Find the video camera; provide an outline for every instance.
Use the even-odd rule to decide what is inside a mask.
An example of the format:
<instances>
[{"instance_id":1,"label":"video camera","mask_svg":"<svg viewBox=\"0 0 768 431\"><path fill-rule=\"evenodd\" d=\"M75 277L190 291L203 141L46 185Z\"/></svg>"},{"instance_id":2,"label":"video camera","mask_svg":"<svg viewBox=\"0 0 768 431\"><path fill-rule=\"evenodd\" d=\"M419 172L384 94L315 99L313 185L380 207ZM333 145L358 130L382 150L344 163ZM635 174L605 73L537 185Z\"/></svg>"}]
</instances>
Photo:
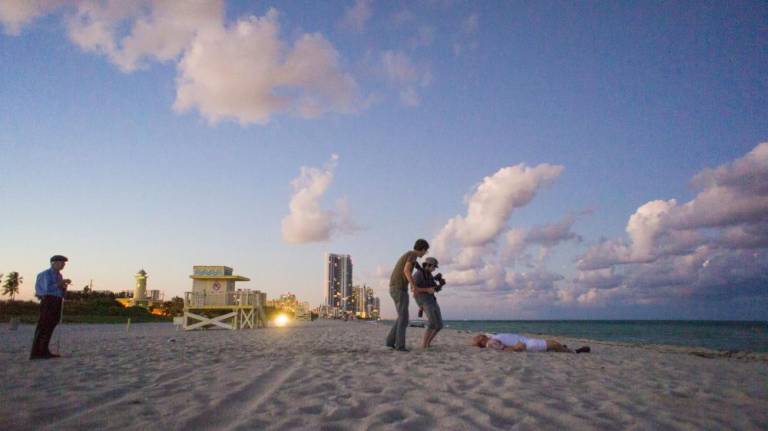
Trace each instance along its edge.
<instances>
[{"instance_id":1,"label":"video camera","mask_svg":"<svg viewBox=\"0 0 768 431\"><path fill-rule=\"evenodd\" d=\"M433 277L435 281L436 281L438 285L434 288L436 292L439 292L446 283L446 281L441 273L438 273Z\"/></svg>"}]
</instances>

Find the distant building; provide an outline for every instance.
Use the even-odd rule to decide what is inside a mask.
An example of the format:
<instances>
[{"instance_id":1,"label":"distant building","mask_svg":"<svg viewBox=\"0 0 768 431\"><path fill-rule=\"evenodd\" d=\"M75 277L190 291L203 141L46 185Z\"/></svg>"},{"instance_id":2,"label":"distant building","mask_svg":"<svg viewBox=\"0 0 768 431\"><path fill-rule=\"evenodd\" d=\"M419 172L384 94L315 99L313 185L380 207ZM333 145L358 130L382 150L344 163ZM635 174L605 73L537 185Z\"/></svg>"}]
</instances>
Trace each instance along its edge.
<instances>
[{"instance_id":1,"label":"distant building","mask_svg":"<svg viewBox=\"0 0 768 431\"><path fill-rule=\"evenodd\" d=\"M148 276L145 270L142 269L135 275L136 283L134 288L133 303L134 306L148 306L148 299L146 293L146 285Z\"/></svg>"},{"instance_id":2,"label":"distant building","mask_svg":"<svg viewBox=\"0 0 768 431\"><path fill-rule=\"evenodd\" d=\"M162 303L163 296L160 290L154 289L149 291L149 296L147 293L147 287L148 273L142 269L134 275L135 281L134 289L121 291L116 294L116 300L125 307L136 306L146 308L155 314L159 313L160 307Z\"/></svg>"},{"instance_id":3,"label":"distant building","mask_svg":"<svg viewBox=\"0 0 768 431\"><path fill-rule=\"evenodd\" d=\"M350 255L344 255L329 253L325 255L325 274L323 287L324 291L324 305L338 309L343 312L354 313L354 305L351 300L353 295L352 288L353 267Z\"/></svg>"},{"instance_id":4,"label":"distant building","mask_svg":"<svg viewBox=\"0 0 768 431\"><path fill-rule=\"evenodd\" d=\"M365 311L365 287L357 286L353 286L351 302L352 308L351 312L358 317L364 317Z\"/></svg>"},{"instance_id":5,"label":"distant building","mask_svg":"<svg viewBox=\"0 0 768 431\"><path fill-rule=\"evenodd\" d=\"M281 310L288 311L296 313L299 308L300 308L302 303L299 302L295 294L289 293L282 294L276 299L267 301L267 305Z\"/></svg>"},{"instance_id":6,"label":"distant building","mask_svg":"<svg viewBox=\"0 0 768 431\"><path fill-rule=\"evenodd\" d=\"M266 315L264 309L266 301L266 294L262 292L248 289L236 289L236 282L251 281L246 277L233 274L233 268L223 266L195 265L193 269L193 274L189 277L193 280L192 291L184 293L184 321L183 325L186 330L211 328L240 329L266 326Z\"/></svg>"},{"instance_id":7,"label":"distant building","mask_svg":"<svg viewBox=\"0 0 768 431\"><path fill-rule=\"evenodd\" d=\"M376 319L376 320L380 319L381 316L380 311L380 300L378 297L374 297L372 302L373 302L371 310L371 319Z\"/></svg>"}]
</instances>

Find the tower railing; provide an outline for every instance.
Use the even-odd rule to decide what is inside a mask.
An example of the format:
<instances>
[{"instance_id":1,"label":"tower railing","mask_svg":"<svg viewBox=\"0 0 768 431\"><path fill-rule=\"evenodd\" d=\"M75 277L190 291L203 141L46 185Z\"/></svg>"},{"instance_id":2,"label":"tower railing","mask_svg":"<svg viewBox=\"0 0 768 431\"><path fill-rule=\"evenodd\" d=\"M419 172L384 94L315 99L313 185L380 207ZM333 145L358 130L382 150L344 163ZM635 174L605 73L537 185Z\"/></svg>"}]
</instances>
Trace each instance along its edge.
<instances>
[{"instance_id":1,"label":"tower railing","mask_svg":"<svg viewBox=\"0 0 768 431\"><path fill-rule=\"evenodd\" d=\"M193 308L211 306L247 306L260 307L264 305L260 303L260 297L259 292L245 290L240 291L216 293L194 292L185 292L184 303L186 308Z\"/></svg>"}]
</instances>

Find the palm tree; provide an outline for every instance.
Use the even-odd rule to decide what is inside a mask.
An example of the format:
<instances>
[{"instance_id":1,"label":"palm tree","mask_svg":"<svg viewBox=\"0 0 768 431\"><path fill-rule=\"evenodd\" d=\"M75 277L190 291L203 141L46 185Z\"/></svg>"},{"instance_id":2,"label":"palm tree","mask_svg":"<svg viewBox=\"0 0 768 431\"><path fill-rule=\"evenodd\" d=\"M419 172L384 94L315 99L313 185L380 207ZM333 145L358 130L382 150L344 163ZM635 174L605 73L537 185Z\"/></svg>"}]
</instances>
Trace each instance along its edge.
<instances>
[{"instance_id":1,"label":"palm tree","mask_svg":"<svg viewBox=\"0 0 768 431\"><path fill-rule=\"evenodd\" d=\"M14 296L19 293L19 287L23 282L23 277L19 276L18 272L13 272L9 273L3 286L3 290L2 294L10 296L12 301L14 300Z\"/></svg>"}]
</instances>

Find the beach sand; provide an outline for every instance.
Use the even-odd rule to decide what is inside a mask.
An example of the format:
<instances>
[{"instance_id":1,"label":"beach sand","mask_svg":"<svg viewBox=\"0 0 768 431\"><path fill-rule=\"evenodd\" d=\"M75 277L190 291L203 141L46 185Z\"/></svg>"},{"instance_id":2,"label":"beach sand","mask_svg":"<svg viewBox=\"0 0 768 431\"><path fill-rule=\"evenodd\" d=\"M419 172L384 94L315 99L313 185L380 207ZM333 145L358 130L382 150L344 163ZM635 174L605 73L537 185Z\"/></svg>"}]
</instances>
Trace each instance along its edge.
<instances>
[{"instance_id":1,"label":"beach sand","mask_svg":"<svg viewBox=\"0 0 768 431\"><path fill-rule=\"evenodd\" d=\"M171 324L118 325L62 325L57 330L65 358L35 362L27 359L34 328L27 324L14 331L0 324L0 430L72 429L187 430L269 429L348 430L378 429L505 430L561 430L768 429L768 361L765 354L727 356L703 350L655 346L642 347L559 338L572 347L590 343L591 354L535 353L506 353L467 346L471 334L448 329L437 336L433 349L424 351L417 347L424 329L408 328L410 353L393 352L382 345L388 326L369 322L299 322L290 327L243 331L176 331Z\"/></svg>"}]
</instances>

